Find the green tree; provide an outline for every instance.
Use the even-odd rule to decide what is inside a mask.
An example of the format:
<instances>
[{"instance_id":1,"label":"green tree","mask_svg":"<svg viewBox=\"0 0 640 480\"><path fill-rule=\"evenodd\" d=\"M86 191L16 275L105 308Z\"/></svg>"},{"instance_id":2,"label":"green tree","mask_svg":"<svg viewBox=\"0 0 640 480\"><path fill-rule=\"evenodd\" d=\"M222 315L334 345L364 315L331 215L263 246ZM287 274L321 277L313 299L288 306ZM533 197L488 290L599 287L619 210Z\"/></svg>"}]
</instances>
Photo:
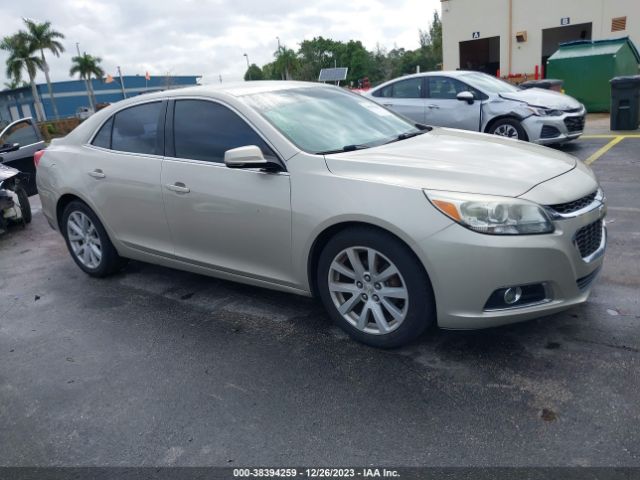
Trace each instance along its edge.
<instances>
[{"instance_id":1,"label":"green tree","mask_svg":"<svg viewBox=\"0 0 640 480\"><path fill-rule=\"evenodd\" d=\"M274 53L275 60L273 63L274 74L277 75L276 79L290 80L297 74L299 66L299 60L295 51L284 46L282 46Z\"/></svg>"},{"instance_id":2,"label":"green tree","mask_svg":"<svg viewBox=\"0 0 640 480\"><path fill-rule=\"evenodd\" d=\"M265 78L264 77L262 69L255 64L251 64L249 68L247 70L244 76L244 80L246 81L251 80L262 80Z\"/></svg>"},{"instance_id":3,"label":"green tree","mask_svg":"<svg viewBox=\"0 0 640 480\"><path fill-rule=\"evenodd\" d=\"M45 56L45 50L47 50L57 57L64 51L64 47L59 40L64 38L63 34L52 29L50 22L37 23L29 19L23 19L27 29L26 33L30 47L34 51L39 51L42 64L41 69L44 72L52 105L54 116L59 119L57 107L55 101L49 73L49 68Z\"/></svg>"},{"instance_id":4,"label":"green tree","mask_svg":"<svg viewBox=\"0 0 640 480\"><path fill-rule=\"evenodd\" d=\"M5 89L10 90L21 88L29 87L29 86L28 82L22 81L18 81L12 78L9 82L5 82L4 85L5 85Z\"/></svg>"},{"instance_id":5,"label":"green tree","mask_svg":"<svg viewBox=\"0 0 640 480\"><path fill-rule=\"evenodd\" d=\"M91 108L95 109L96 101L92 85L92 76L96 78L102 78L104 75L104 71L101 67L100 64L102 60L100 57L95 57L89 54L85 53L83 55L72 57L72 66L70 70L70 76L73 76L77 74L85 81L87 88L87 92Z\"/></svg>"},{"instance_id":6,"label":"green tree","mask_svg":"<svg viewBox=\"0 0 640 480\"><path fill-rule=\"evenodd\" d=\"M28 75L38 119L42 121L46 119L37 88L34 80L38 70L42 68L42 59L36 55L32 49L27 36L23 31L5 38L0 42L0 49L7 51L9 56L6 61L6 76L19 84L22 80L23 71L26 71Z\"/></svg>"}]
</instances>

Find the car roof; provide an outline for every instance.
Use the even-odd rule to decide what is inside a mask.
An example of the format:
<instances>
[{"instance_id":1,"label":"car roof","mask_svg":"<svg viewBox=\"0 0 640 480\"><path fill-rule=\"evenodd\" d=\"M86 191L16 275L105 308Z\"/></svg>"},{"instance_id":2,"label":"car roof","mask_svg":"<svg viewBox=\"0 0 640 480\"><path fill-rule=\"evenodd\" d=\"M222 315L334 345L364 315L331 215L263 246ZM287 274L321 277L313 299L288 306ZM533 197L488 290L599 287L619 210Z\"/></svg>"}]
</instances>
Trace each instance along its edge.
<instances>
[{"instance_id":1,"label":"car roof","mask_svg":"<svg viewBox=\"0 0 640 480\"><path fill-rule=\"evenodd\" d=\"M423 72L401 76L387 81L370 90L372 91L377 90L383 87L391 84L397 81L406 79L427 77L434 76L443 76L455 78L462 77L468 74L473 73L475 74L483 72L479 72L470 70L439 70L437 71L433 71Z\"/></svg>"},{"instance_id":2,"label":"car roof","mask_svg":"<svg viewBox=\"0 0 640 480\"><path fill-rule=\"evenodd\" d=\"M214 96L223 95L230 95L236 97L240 97L249 94L271 92L285 90L305 88L332 88L332 86L319 83L296 81L268 80L262 80L258 81L232 82L227 83L203 85L170 90L162 92L162 96L167 97L195 95L210 95Z\"/></svg>"}]
</instances>

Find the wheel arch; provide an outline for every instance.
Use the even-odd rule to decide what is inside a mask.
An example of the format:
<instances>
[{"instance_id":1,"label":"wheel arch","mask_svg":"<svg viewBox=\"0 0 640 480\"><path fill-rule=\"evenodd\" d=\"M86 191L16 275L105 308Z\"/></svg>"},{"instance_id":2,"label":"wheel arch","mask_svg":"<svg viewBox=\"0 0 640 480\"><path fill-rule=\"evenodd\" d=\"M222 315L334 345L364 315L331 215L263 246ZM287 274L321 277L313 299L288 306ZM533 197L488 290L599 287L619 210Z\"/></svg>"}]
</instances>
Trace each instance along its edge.
<instances>
[{"instance_id":1,"label":"wheel arch","mask_svg":"<svg viewBox=\"0 0 640 480\"><path fill-rule=\"evenodd\" d=\"M393 237L407 248L415 258L421 267L431 285L431 279L425 266L411 244L396 233L385 227L361 220L345 220L325 227L315 238L311 246L307 259L307 276L311 293L313 297L318 298L317 271L320 255L323 249L329 241L332 238L340 232L353 228L361 227L374 229L389 235Z\"/></svg>"},{"instance_id":2,"label":"wheel arch","mask_svg":"<svg viewBox=\"0 0 640 480\"><path fill-rule=\"evenodd\" d=\"M526 129L522 123L525 118L512 112L507 114L500 115L492 118L487 122L483 130L483 133L489 133L492 126L499 121L507 119L512 120L519 122L525 134L527 142L529 140L529 136Z\"/></svg>"}]
</instances>

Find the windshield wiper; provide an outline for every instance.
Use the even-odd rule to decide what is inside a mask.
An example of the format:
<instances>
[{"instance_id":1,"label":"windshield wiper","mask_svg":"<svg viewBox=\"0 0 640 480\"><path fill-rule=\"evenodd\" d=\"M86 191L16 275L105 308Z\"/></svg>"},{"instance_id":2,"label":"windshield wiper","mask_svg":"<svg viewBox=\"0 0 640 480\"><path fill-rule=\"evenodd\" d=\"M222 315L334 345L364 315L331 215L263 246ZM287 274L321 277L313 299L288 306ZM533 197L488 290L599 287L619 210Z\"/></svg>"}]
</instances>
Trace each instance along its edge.
<instances>
[{"instance_id":1,"label":"windshield wiper","mask_svg":"<svg viewBox=\"0 0 640 480\"><path fill-rule=\"evenodd\" d=\"M337 153L348 152L352 151L365 149L370 148L370 146L362 144L358 145L347 145L339 149L335 149L331 150L316 152L316 154L321 155L332 154Z\"/></svg>"},{"instance_id":2,"label":"windshield wiper","mask_svg":"<svg viewBox=\"0 0 640 480\"><path fill-rule=\"evenodd\" d=\"M386 144L391 143L410 138L423 134L430 130L418 130L420 131L412 132L407 132L399 134L398 136L392 139L385 143Z\"/></svg>"}]
</instances>

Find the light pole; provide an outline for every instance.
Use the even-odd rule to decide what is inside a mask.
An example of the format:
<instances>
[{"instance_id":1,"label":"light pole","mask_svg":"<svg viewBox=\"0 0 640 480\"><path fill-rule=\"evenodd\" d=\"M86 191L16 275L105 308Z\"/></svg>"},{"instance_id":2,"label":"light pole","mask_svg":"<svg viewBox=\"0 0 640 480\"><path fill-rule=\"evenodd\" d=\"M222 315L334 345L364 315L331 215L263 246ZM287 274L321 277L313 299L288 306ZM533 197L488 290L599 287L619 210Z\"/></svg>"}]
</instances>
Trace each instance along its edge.
<instances>
[{"instance_id":1,"label":"light pole","mask_svg":"<svg viewBox=\"0 0 640 480\"><path fill-rule=\"evenodd\" d=\"M280 52L281 48L280 40L279 36L276 36L276 37L278 44L278 52Z\"/></svg>"},{"instance_id":2,"label":"light pole","mask_svg":"<svg viewBox=\"0 0 640 480\"><path fill-rule=\"evenodd\" d=\"M243 56L246 57L247 67L248 70L247 71L249 81L251 81L251 75L249 59L248 55L245 53L244 52Z\"/></svg>"}]
</instances>

